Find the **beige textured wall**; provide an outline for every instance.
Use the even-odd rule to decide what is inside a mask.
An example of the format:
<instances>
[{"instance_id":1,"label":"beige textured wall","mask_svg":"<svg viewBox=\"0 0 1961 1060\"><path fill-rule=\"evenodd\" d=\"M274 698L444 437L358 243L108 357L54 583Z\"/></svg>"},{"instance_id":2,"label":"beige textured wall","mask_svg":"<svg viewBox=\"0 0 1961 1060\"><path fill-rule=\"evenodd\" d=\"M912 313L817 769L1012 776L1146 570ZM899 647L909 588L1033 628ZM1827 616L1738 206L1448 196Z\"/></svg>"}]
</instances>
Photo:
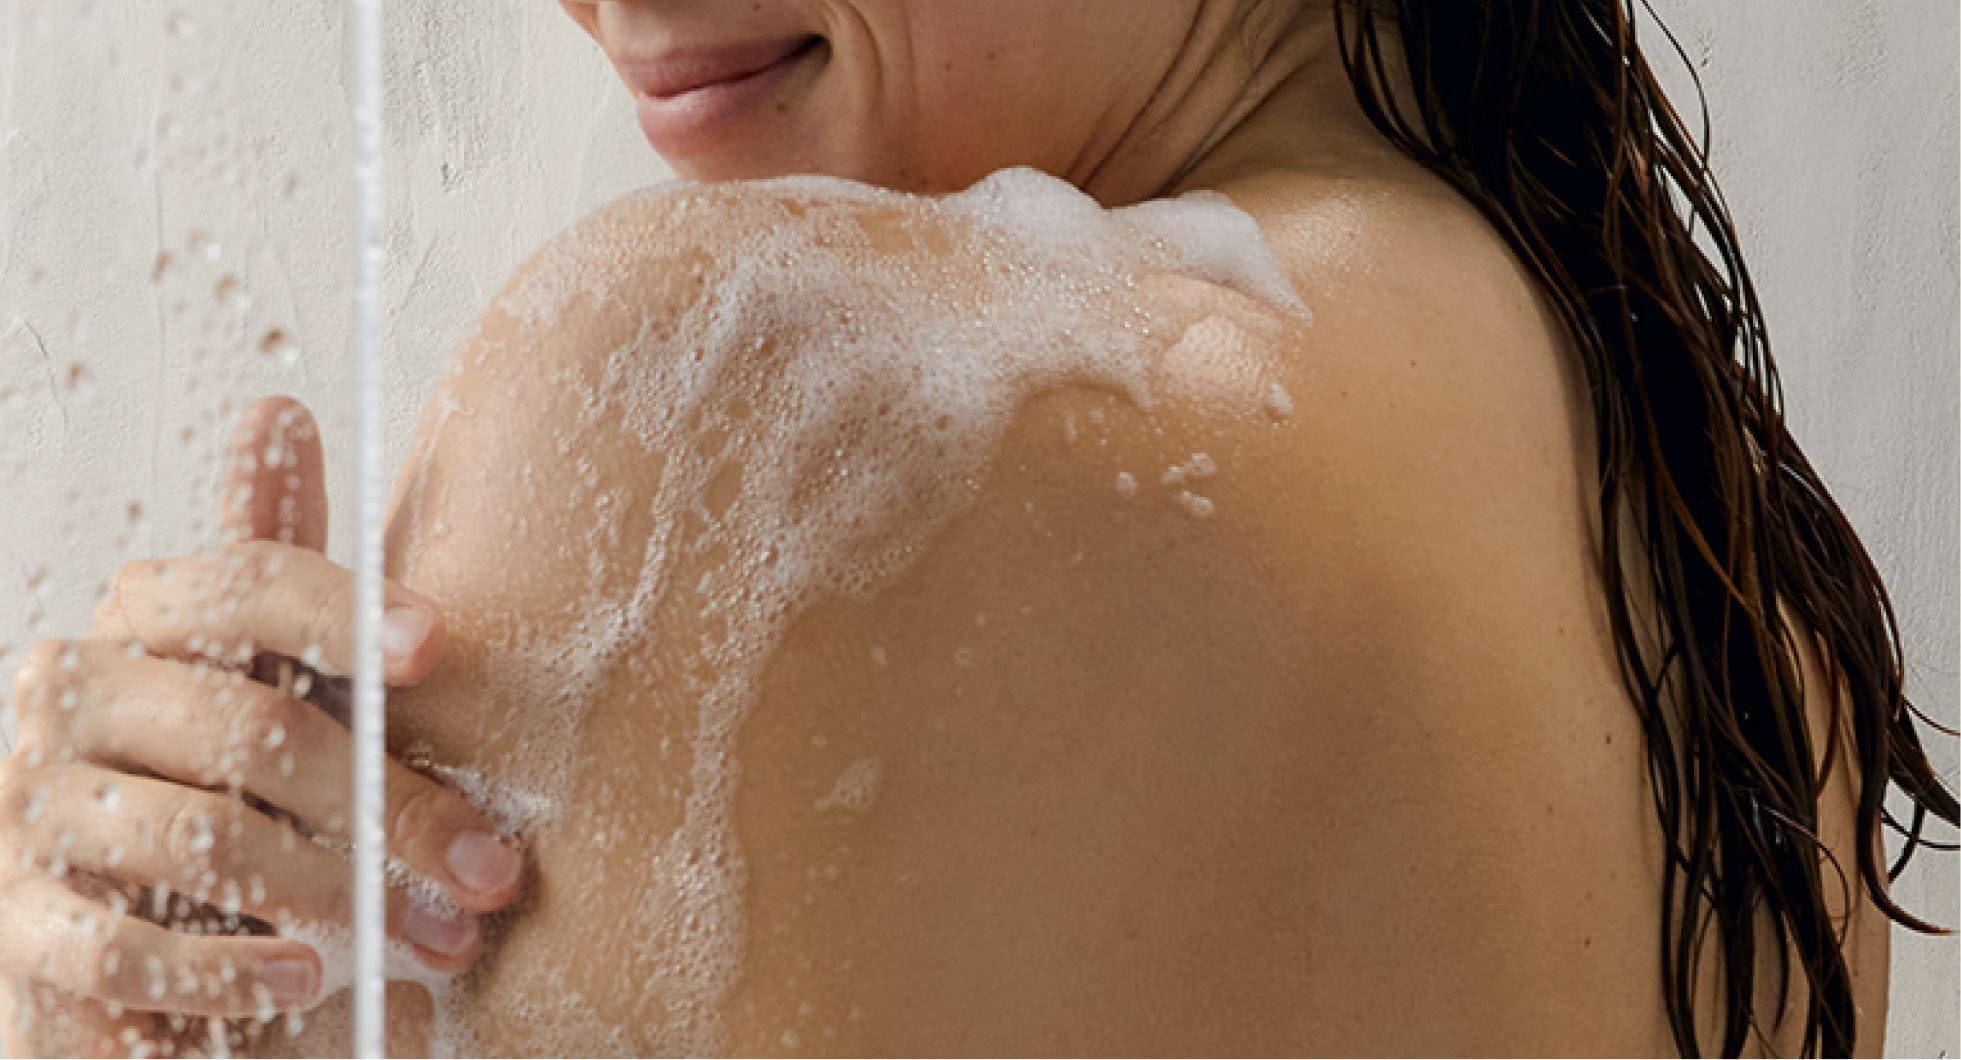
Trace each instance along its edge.
<instances>
[{"instance_id":1,"label":"beige textured wall","mask_svg":"<svg viewBox=\"0 0 1961 1060\"><path fill-rule=\"evenodd\" d=\"M81 628L100 583L122 558L185 551L208 537L214 442L238 405L271 389L299 394L322 413L341 529L333 552L347 558L354 408L348 285L353 208L343 5L338 0L6 1L0 5L0 671L36 636ZM1920 0L1655 0L1707 80L1718 128L1715 154L1767 302L1797 432L1861 528L1897 596L1919 704L1950 723L1957 721L1957 270L1956 7ZM512 0L391 0L389 74L389 453L397 456L428 387L458 336L530 248L609 196L659 177L608 72L550 4ZM1889 1050L1894 1055L1955 1055L1958 943L1898 939ZM1958 923L1956 858L1906 880L1905 899L1940 920Z\"/></svg>"}]
</instances>

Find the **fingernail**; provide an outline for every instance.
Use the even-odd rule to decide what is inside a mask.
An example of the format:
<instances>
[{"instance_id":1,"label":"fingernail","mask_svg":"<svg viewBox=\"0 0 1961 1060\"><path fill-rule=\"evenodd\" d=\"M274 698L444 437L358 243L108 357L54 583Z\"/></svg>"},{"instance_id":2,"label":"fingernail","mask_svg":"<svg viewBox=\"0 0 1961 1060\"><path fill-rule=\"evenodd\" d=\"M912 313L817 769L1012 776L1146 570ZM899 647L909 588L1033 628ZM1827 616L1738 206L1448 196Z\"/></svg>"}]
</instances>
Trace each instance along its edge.
<instances>
[{"instance_id":1,"label":"fingernail","mask_svg":"<svg viewBox=\"0 0 1961 1060\"><path fill-rule=\"evenodd\" d=\"M404 914L403 933L412 942L426 949L448 956L458 955L468 950L476 940L479 931L476 918L465 915L453 920L431 911L412 906Z\"/></svg>"},{"instance_id":2,"label":"fingernail","mask_svg":"<svg viewBox=\"0 0 1961 1060\"><path fill-rule=\"evenodd\" d=\"M281 958L266 963L260 967L260 981L281 1007L303 1006L312 1000L318 988L314 963L310 961L298 958Z\"/></svg>"},{"instance_id":3,"label":"fingernail","mask_svg":"<svg viewBox=\"0 0 1961 1060\"><path fill-rule=\"evenodd\" d=\"M447 862L453 877L465 886L479 892L497 892L515 882L522 870L522 859L519 853L505 846L497 836L482 833L465 833L454 839L447 852Z\"/></svg>"},{"instance_id":4,"label":"fingernail","mask_svg":"<svg viewBox=\"0 0 1961 1060\"><path fill-rule=\"evenodd\" d=\"M429 617L417 609L409 607L397 607L386 610L381 625L381 640L384 654L399 659L405 659L413 654L428 637L432 625Z\"/></svg>"}]
</instances>

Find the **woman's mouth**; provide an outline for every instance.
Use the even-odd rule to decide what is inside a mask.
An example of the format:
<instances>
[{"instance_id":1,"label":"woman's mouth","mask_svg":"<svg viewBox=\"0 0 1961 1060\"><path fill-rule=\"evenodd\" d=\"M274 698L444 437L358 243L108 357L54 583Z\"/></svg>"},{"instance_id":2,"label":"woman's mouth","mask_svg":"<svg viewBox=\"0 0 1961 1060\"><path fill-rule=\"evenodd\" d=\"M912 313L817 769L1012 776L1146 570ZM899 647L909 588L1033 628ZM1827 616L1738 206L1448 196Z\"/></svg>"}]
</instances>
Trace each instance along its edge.
<instances>
[{"instance_id":1,"label":"woman's mouth","mask_svg":"<svg viewBox=\"0 0 1961 1060\"><path fill-rule=\"evenodd\" d=\"M821 36L804 36L712 48L672 50L643 61L622 63L622 72L638 92L638 119L646 137L655 150L670 161L707 151L726 130L754 112L775 94L806 59L814 55L825 42Z\"/></svg>"}]
</instances>

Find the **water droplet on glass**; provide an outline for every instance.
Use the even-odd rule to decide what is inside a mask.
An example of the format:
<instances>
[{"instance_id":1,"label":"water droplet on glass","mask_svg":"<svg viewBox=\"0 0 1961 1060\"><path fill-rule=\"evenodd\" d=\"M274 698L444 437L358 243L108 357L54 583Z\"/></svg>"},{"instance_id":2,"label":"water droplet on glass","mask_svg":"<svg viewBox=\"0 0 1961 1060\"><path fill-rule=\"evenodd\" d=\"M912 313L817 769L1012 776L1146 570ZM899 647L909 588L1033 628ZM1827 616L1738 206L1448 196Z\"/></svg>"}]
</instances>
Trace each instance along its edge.
<instances>
[{"instance_id":1,"label":"water droplet on glass","mask_svg":"<svg viewBox=\"0 0 1961 1060\"><path fill-rule=\"evenodd\" d=\"M215 839L210 818L206 816L197 816L192 819L192 828L191 851L201 854L210 851L215 843Z\"/></svg>"}]
</instances>

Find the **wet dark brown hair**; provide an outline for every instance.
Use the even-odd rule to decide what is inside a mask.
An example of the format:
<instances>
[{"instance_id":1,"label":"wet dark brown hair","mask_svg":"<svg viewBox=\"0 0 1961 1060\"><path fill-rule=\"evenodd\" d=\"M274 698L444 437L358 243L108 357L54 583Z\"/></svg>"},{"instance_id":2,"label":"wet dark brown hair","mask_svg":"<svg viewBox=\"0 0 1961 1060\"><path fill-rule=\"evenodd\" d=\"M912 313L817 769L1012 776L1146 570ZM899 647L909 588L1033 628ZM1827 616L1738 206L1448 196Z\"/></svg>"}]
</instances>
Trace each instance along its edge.
<instances>
[{"instance_id":1,"label":"wet dark brown hair","mask_svg":"<svg viewBox=\"0 0 1961 1060\"><path fill-rule=\"evenodd\" d=\"M1925 757L1916 719L1944 733L1907 701L1897 625L1885 586L1856 533L1786 428L1763 315L1722 197L1698 145L1664 95L1635 38L1639 12L1626 0L1345 0L1335 5L1344 64L1365 112L1384 135L1479 206L1534 273L1563 320L1587 375L1596 425L1604 556L1621 556L1620 513L1629 512L1645 570L1608 561L1606 587L1623 674L1645 729L1648 772L1667 855L1660 922L1665 1004L1680 1052L1698 1056L1708 1044L1735 1056L1762 1019L1755 1006L1761 925L1778 945L1779 1025L1794 990L1804 1009L1803 1053L1849 1055L1858 1034L1842 931L1828 913L1827 890L1860 886L1891 920L1923 932L1942 932L1896 905L1887 892L1917 845L1954 849L1925 839L1928 814L1955 825L1957 802ZM1825 776L1843 749L1857 769L1857 866L1841 866L1818 839L1820 776L1790 645L1808 629L1823 643L1828 681L1844 681L1825 751ZM1723 972L1720 1043L1698 1042L1696 957L1712 927ZM1653 659L1640 648L1628 579L1646 579L1656 602ZM1912 801L1911 822L1898 822L1883 805L1890 781ZM1897 862L1882 866L1881 824L1907 837ZM1787 628L1777 602L1787 605L1805 628Z\"/></svg>"}]
</instances>

